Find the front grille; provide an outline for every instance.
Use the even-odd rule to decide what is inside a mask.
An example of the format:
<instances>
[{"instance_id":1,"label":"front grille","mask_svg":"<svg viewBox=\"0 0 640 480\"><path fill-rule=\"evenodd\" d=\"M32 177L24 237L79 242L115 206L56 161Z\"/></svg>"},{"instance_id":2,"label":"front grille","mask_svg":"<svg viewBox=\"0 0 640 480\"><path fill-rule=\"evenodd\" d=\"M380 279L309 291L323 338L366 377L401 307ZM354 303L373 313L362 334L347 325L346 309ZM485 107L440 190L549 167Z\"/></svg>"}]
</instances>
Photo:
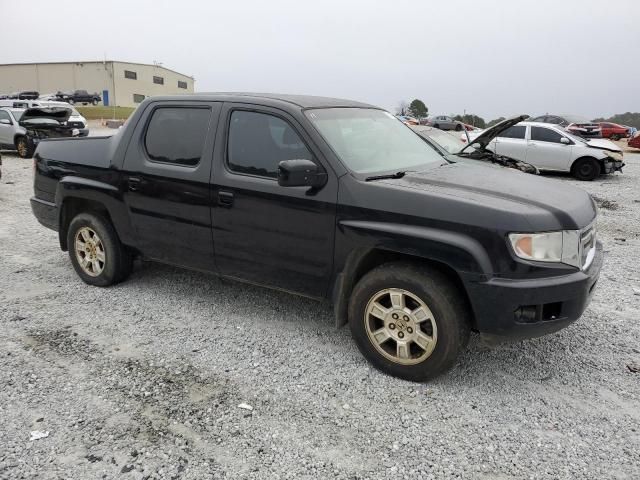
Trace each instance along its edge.
<instances>
[{"instance_id":1,"label":"front grille","mask_svg":"<svg viewBox=\"0 0 640 480\"><path fill-rule=\"evenodd\" d=\"M581 232L580 241L580 247L579 252L580 258L580 262L582 269L587 269L592 259L595 252L596 244L596 227L594 223L588 227Z\"/></svg>"}]
</instances>

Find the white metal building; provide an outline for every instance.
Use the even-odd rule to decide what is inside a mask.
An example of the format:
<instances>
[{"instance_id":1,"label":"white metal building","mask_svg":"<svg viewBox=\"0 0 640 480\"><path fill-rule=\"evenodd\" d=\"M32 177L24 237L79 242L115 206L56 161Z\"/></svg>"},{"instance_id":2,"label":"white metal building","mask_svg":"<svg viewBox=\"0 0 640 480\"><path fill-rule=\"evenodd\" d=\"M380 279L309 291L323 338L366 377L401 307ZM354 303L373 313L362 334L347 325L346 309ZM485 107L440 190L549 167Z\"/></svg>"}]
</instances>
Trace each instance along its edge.
<instances>
[{"instance_id":1,"label":"white metal building","mask_svg":"<svg viewBox=\"0 0 640 480\"><path fill-rule=\"evenodd\" d=\"M187 93L194 93L194 78L174 71L159 65L134 63L106 60L104 61L66 62L8 64L0 65L0 94L8 94L20 91L34 90L44 94L80 89L99 93L103 98L104 105L135 106L148 96Z\"/></svg>"}]
</instances>

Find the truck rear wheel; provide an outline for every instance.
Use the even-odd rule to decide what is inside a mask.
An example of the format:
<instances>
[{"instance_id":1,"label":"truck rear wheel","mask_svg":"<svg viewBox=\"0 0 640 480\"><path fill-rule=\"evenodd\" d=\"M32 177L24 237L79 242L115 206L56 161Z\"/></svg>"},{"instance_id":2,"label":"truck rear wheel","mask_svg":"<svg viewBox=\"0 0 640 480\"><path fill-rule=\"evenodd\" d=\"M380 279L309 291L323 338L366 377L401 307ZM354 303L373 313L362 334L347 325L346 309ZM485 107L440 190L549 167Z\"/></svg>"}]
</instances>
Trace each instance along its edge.
<instances>
[{"instance_id":1,"label":"truck rear wheel","mask_svg":"<svg viewBox=\"0 0 640 480\"><path fill-rule=\"evenodd\" d=\"M469 314L464 297L445 274L422 266L406 263L389 263L373 269L362 278L353 290L349 306L349 323L353 338L361 352L373 366L386 373L407 380L420 382L429 380L447 371L467 344L470 330Z\"/></svg>"},{"instance_id":2,"label":"truck rear wheel","mask_svg":"<svg viewBox=\"0 0 640 480\"><path fill-rule=\"evenodd\" d=\"M114 228L110 222L99 214L89 213L81 213L71 220L67 234L67 242L70 259L76 272L84 282L91 285L105 287L122 281L128 277L132 270L132 255L120 241Z\"/></svg>"}]
</instances>

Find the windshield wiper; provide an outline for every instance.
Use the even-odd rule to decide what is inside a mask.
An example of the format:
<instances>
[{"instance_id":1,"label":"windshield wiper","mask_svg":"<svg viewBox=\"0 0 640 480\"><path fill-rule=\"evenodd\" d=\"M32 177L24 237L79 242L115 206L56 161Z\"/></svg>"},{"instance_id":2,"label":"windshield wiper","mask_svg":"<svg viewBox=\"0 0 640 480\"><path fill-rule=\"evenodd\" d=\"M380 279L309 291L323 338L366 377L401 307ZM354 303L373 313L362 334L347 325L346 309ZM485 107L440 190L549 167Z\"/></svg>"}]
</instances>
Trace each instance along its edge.
<instances>
[{"instance_id":1,"label":"windshield wiper","mask_svg":"<svg viewBox=\"0 0 640 480\"><path fill-rule=\"evenodd\" d=\"M386 179L399 179L403 177L404 177L407 172L405 171L398 171L398 172L390 174L371 176L365 178L365 181L370 181Z\"/></svg>"}]
</instances>

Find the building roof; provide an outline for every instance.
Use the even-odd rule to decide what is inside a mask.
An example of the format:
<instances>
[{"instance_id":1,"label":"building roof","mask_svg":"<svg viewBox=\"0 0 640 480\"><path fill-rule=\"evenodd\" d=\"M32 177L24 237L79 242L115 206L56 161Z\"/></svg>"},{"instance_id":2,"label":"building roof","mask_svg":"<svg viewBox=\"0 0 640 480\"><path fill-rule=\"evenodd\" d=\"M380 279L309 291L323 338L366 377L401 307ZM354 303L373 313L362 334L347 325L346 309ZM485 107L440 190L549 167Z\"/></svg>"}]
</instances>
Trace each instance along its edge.
<instances>
[{"instance_id":1,"label":"building roof","mask_svg":"<svg viewBox=\"0 0 640 480\"><path fill-rule=\"evenodd\" d=\"M205 100L235 102L246 102L252 99L257 100L269 100L277 102L283 102L303 108L349 107L370 108L379 108L372 105L351 100L309 95L297 95L266 93L238 92L214 92L200 93L192 94L182 94L178 96L154 96L152 100Z\"/></svg>"},{"instance_id":2,"label":"building roof","mask_svg":"<svg viewBox=\"0 0 640 480\"><path fill-rule=\"evenodd\" d=\"M139 65L160 68L193 79L193 76L181 73L169 68L165 67L161 64L153 64L115 60L89 60L87 61L67 61L45 62L24 62L16 63L0 64L0 67L9 66L17 66L40 65L44 65L57 64L61 65L66 64L78 64L121 63L133 65Z\"/></svg>"}]
</instances>

